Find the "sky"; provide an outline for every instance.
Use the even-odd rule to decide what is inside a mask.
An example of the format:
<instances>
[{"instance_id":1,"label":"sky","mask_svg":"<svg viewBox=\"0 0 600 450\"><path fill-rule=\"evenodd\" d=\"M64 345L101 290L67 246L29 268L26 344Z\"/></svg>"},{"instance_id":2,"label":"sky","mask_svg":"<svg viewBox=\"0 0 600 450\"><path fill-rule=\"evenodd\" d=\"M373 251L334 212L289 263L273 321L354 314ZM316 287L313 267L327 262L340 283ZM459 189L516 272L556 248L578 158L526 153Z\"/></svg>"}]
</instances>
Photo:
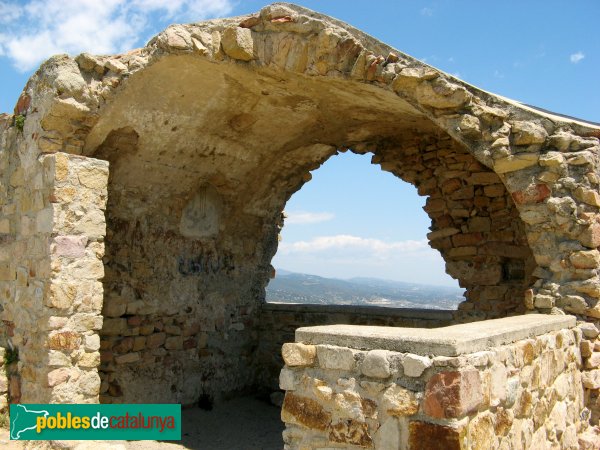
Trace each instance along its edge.
<instances>
[{"instance_id":1,"label":"sky","mask_svg":"<svg viewBox=\"0 0 600 450\"><path fill-rule=\"evenodd\" d=\"M318 1L298 0L298 4L343 20L399 50L483 89L538 107L600 123L600 37L597 23L600 16L600 0L514 0L492 1L470 0L397 0L361 1L337 0ZM273 263L278 268L340 278L366 276L443 285L458 285L444 271L443 261L437 252L429 248L425 237L430 221L422 210L424 199L417 196L415 188L369 164L369 157L346 153L332 158L312 174L313 178L286 205L287 218L279 250ZM0 0L0 111L10 112L27 80L43 60L56 53L77 54L84 51L100 54L121 52L144 45L150 38L172 23L189 23L209 18L240 15L258 11L266 1L202 0Z\"/></svg>"}]
</instances>

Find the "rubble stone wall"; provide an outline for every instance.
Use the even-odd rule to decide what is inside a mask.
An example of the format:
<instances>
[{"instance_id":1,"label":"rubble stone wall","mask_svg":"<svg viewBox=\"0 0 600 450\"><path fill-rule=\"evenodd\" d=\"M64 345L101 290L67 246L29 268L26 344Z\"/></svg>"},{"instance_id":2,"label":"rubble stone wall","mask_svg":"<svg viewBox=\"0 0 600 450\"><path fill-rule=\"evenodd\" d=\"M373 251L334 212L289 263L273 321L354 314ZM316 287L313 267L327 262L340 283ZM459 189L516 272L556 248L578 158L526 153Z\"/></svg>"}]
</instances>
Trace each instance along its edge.
<instances>
[{"instance_id":1,"label":"rubble stone wall","mask_svg":"<svg viewBox=\"0 0 600 450\"><path fill-rule=\"evenodd\" d=\"M452 356L440 356L441 351L428 355L422 352L396 351L368 344L373 340L387 338L386 331L366 333L367 337L358 342L350 337L348 346L327 344L327 327L304 328L298 342L311 335L307 342L284 343L282 351L286 365L280 375L280 386L286 392L281 415L286 427L284 434L285 448L289 450L326 448L425 449L578 448L593 448L593 435L587 433L589 412L585 407L581 372L582 361L579 348L582 338L582 329L561 327L551 332L532 331L533 336L475 351L458 352ZM490 328L502 325L490 322Z\"/></svg>"}]
</instances>

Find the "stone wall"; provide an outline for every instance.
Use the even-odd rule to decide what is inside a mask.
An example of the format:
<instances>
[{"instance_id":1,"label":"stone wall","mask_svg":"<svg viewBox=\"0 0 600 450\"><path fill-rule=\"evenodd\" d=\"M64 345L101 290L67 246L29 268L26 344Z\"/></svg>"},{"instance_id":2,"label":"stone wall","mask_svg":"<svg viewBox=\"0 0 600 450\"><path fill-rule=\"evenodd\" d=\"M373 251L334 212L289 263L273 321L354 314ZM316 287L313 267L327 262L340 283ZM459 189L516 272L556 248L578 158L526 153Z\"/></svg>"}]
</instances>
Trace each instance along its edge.
<instances>
[{"instance_id":1,"label":"stone wall","mask_svg":"<svg viewBox=\"0 0 600 450\"><path fill-rule=\"evenodd\" d=\"M258 351L255 357L258 363L258 371L257 375L258 385L263 389L273 391L278 389L278 378L281 368L284 364L280 350L283 344L287 342L293 342L296 329L309 326L338 324L359 325L372 325L376 326L433 328L451 324L454 318L453 311L444 311L417 309L402 309L367 306L335 305L310 305L278 303L271 302L262 304L260 311L260 318L258 323L259 339Z\"/></svg>"},{"instance_id":2,"label":"stone wall","mask_svg":"<svg viewBox=\"0 0 600 450\"><path fill-rule=\"evenodd\" d=\"M286 391L281 418L286 424L284 439L286 449L348 448L405 449L456 449L581 448L594 448L594 435L587 432L589 411L585 408L581 372L582 361L579 346L582 341L582 329L574 328L575 318L531 315L428 330L387 329L378 327L311 327L298 329L297 342L284 344L282 351L286 365L280 374L280 387ZM440 337L431 338L431 333L437 331Z\"/></svg>"}]
</instances>

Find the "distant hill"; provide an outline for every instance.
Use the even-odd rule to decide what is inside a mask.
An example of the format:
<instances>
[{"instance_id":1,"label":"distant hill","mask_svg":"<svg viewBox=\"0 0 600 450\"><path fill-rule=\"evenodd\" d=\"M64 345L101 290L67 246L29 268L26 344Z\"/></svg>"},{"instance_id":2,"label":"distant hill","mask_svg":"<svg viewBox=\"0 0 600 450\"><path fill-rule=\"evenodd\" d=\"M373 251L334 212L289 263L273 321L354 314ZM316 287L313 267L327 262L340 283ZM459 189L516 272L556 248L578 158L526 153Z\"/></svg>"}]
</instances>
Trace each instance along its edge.
<instances>
[{"instance_id":1,"label":"distant hill","mask_svg":"<svg viewBox=\"0 0 600 450\"><path fill-rule=\"evenodd\" d=\"M291 272L277 269L277 275L269 284L266 291L266 299L270 302L321 304L367 305L408 308L445 309L456 309L459 303L464 299L462 295L464 291L459 288L420 284L379 279L358 277L345 280Z\"/></svg>"}]
</instances>

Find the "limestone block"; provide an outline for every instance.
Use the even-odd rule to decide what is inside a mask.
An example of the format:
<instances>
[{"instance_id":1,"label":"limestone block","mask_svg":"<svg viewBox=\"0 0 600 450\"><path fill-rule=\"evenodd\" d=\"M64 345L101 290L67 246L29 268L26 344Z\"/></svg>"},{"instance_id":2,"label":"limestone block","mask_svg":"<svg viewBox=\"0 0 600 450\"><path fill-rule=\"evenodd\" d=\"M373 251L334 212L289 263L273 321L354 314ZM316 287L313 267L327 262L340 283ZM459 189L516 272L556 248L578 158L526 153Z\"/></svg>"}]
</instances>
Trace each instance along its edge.
<instances>
[{"instance_id":1,"label":"limestone block","mask_svg":"<svg viewBox=\"0 0 600 450\"><path fill-rule=\"evenodd\" d=\"M67 367L71 365L71 358L62 351L55 351L51 350L48 354L48 365L51 367Z\"/></svg>"},{"instance_id":2,"label":"limestone block","mask_svg":"<svg viewBox=\"0 0 600 450\"><path fill-rule=\"evenodd\" d=\"M522 145L543 144L548 136L548 134L542 126L530 121L516 121L512 123L512 134L514 145Z\"/></svg>"},{"instance_id":3,"label":"limestone block","mask_svg":"<svg viewBox=\"0 0 600 450\"><path fill-rule=\"evenodd\" d=\"M282 354L285 364L291 367L302 366L309 366L314 363L317 351L314 345L307 345L300 343L284 343L282 347Z\"/></svg>"},{"instance_id":4,"label":"limestone block","mask_svg":"<svg viewBox=\"0 0 600 450\"><path fill-rule=\"evenodd\" d=\"M82 354L77 363L79 367L86 368L94 368L100 365L100 352L92 352L90 353L86 353Z\"/></svg>"},{"instance_id":5,"label":"limestone block","mask_svg":"<svg viewBox=\"0 0 600 450\"><path fill-rule=\"evenodd\" d=\"M593 206L600 207L600 195L596 190L592 189L588 189L581 187L576 188L573 194L579 200L583 202Z\"/></svg>"},{"instance_id":6,"label":"limestone block","mask_svg":"<svg viewBox=\"0 0 600 450\"><path fill-rule=\"evenodd\" d=\"M287 391L292 391L296 389L296 379L295 372L289 369L284 367L281 371L279 377L279 385L280 389Z\"/></svg>"},{"instance_id":7,"label":"limestone block","mask_svg":"<svg viewBox=\"0 0 600 450\"><path fill-rule=\"evenodd\" d=\"M600 389L600 369L595 369L591 370L582 372L582 382L584 387L588 389Z\"/></svg>"},{"instance_id":8,"label":"limestone block","mask_svg":"<svg viewBox=\"0 0 600 450\"><path fill-rule=\"evenodd\" d=\"M552 308L554 305L554 297L550 295L536 294L534 297L534 304L536 308Z\"/></svg>"},{"instance_id":9,"label":"limestone block","mask_svg":"<svg viewBox=\"0 0 600 450\"><path fill-rule=\"evenodd\" d=\"M425 413L434 418L459 418L477 409L483 400L483 394L481 382L478 371L474 369L470 369L462 371L446 372L441 372L431 377L426 386L425 397L423 405Z\"/></svg>"},{"instance_id":10,"label":"limestone block","mask_svg":"<svg viewBox=\"0 0 600 450\"><path fill-rule=\"evenodd\" d=\"M381 408L390 415L399 417L400 416L408 416L416 414L419 409L419 403L414 392L410 391L395 384L393 384L383 392L381 403Z\"/></svg>"},{"instance_id":11,"label":"limestone block","mask_svg":"<svg viewBox=\"0 0 600 450\"><path fill-rule=\"evenodd\" d=\"M496 448L496 437L493 416L489 413L485 413L477 416L471 421L469 422L468 429L468 438L469 444L473 449Z\"/></svg>"},{"instance_id":12,"label":"limestone block","mask_svg":"<svg viewBox=\"0 0 600 450\"><path fill-rule=\"evenodd\" d=\"M411 354L406 354L403 359L402 363L405 375L411 377L417 377L421 376L424 371L432 365L432 362L429 357Z\"/></svg>"},{"instance_id":13,"label":"limestone block","mask_svg":"<svg viewBox=\"0 0 600 450\"><path fill-rule=\"evenodd\" d=\"M384 350L370 350L367 354L361 365L361 370L364 375L376 378L388 378L391 374L389 361L387 357L389 352Z\"/></svg>"},{"instance_id":14,"label":"limestone block","mask_svg":"<svg viewBox=\"0 0 600 450\"><path fill-rule=\"evenodd\" d=\"M315 430L326 431L331 423L331 413L325 410L320 403L312 399L295 394L291 392L286 392L281 412L281 420L286 423L300 425Z\"/></svg>"},{"instance_id":15,"label":"limestone block","mask_svg":"<svg viewBox=\"0 0 600 450\"><path fill-rule=\"evenodd\" d=\"M109 59L104 64L106 68L116 73L126 72L127 70L127 66L117 59Z\"/></svg>"},{"instance_id":16,"label":"limestone block","mask_svg":"<svg viewBox=\"0 0 600 450\"><path fill-rule=\"evenodd\" d=\"M166 46L172 49L179 50L186 50L190 47L190 43L191 37L187 31L183 26L178 25L174 25L166 29L164 33L164 39Z\"/></svg>"},{"instance_id":17,"label":"limestone block","mask_svg":"<svg viewBox=\"0 0 600 450\"><path fill-rule=\"evenodd\" d=\"M591 356L587 358L585 365L586 369L595 369L600 367L600 352L593 352Z\"/></svg>"},{"instance_id":18,"label":"limestone block","mask_svg":"<svg viewBox=\"0 0 600 450\"><path fill-rule=\"evenodd\" d=\"M62 328L66 325L68 321L67 317L56 316L52 316L48 318L47 327L48 329L53 330Z\"/></svg>"},{"instance_id":19,"label":"limestone block","mask_svg":"<svg viewBox=\"0 0 600 450\"><path fill-rule=\"evenodd\" d=\"M495 417L495 434L498 436L503 436L507 434L510 430L514 420L514 416L513 412L509 409L500 408L497 409Z\"/></svg>"},{"instance_id":20,"label":"limestone block","mask_svg":"<svg viewBox=\"0 0 600 450\"><path fill-rule=\"evenodd\" d=\"M600 223L596 222L593 222L580 233L577 239L586 247L595 249L600 246Z\"/></svg>"},{"instance_id":21,"label":"limestone block","mask_svg":"<svg viewBox=\"0 0 600 450\"><path fill-rule=\"evenodd\" d=\"M80 391L85 395L94 396L98 395L100 390L101 381L100 377L96 371L88 371L83 373L77 383Z\"/></svg>"},{"instance_id":22,"label":"limestone block","mask_svg":"<svg viewBox=\"0 0 600 450\"><path fill-rule=\"evenodd\" d=\"M71 369L65 368L61 368L50 371L47 376L47 382L49 387L53 387L68 381L71 375Z\"/></svg>"},{"instance_id":23,"label":"limestone block","mask_svg":"<svg viewBox=\"0 0 600 450\"><path fill-rule=\"evenodd\" d=\"M336 418L343 418L355 420L362 422L364 422L365 418L363 411L363 403L359 394L351 390L347 389L342 392L333 395L333 412Z\"/></svg>"},{"instance_id":24,"label":"limestone block","mask_svg":"<svg viewBox=\"0 0 600 450\"><path fill-rule=\"evenodd\" d=\"M351 419L349 420L344 420L330 424L328 439L332 442L358 446L363 447L372 447L373 443L372 439L369 433L369 428L367 423Z\"/></svg>"},{"instance_id":25,"label":"limestone block","mask_svg":"<svg viewBox=\"0 0 600 450\"><path fill-rule=\"evenodd\" d=\"M47 343L48 348L54 350L74 350L80 347L81 337L79 333L72 332L68 331L63 331L61 332L54 332L50 333Z\"/></svg>"},{"instance_id":26,"label":"limestone block","mask_svg":"<svg viewBox=\"0 0 600 450\"><path fill-rule=\"evenodd\" d=\"M590 250L586 251L578 251L571 254L569 258L574 267L580 269L596 269L600 264L600 252L597 250Z\"/></svg>"},{"instance_id":27,"label":"limestone block","mask_svg":"<svg viewBox=\"0 0 600 450\"><path fill-rule=\"evenodd\" d=\"M316 347L319 364L322 368L336 370L352 371L355 366L355 351L349 348L326 345L318 345Z\"/></svg>"},{"instance_id":28,"label":"limestone block","mask_svg":"<svg viewBox=\"0 0 600 450\"><path fill-rule=\"evenodd\" d=\"M600 333L600 332L594 323L589 322L585 322L578 325L579 329L583 332L584 337L588 339L595 339Z\"/></svg>"},{"instance_id":29,"label":"limestone block","mask_svg":"<svg viewBox=\"0 0 600 450\"><path fill-rule=\"evenodd\" d=\"M505 366L501 364L494 364L490 370L490 404L493 406L497 406L505 401L507 394L506 390L507 380L507 371Z\"/></svg>"},{"instance_id":30,"label":"limestone block","mask_svg":"<svg viewBox=\"0 0 600 450\"><path fill-rule=\"evenodd\" d=\"M513 155L498 159L494 161L494 168L497 173L507 173L517 171L529 167L536 165L538 162L539 154L535 153L518 153L520 154Z\"/></svg>"},{"instance_id":31,"label":"limestone block","mask_svg":"<svg viewBox=\"0 0 600 450\"><path fill-rule=\"evenodd\" d=\"M562 296L561 300L562 306L567 312L571 312L577 314L585 314L588 308L587 303L583 297L579 296L572 295Z\"/></svg>"},{"instance_id":32,"label":"limestone block","mask_svg":"<svg viewBox=\"0 0 600 450\"><path fill-rule=\"evenodd\" d=\"M384 422L374 435L374 443L376 449L397 449L401 447L401 435L399 421L396 417L390 417Z\"/></svg>"},{"instance_id":33,"label":"limestone block","mask_svg":"<svg viewBox=\"0 0 600 450\"><path fill-rule=\"evenodd\" d=\"M544 167L556 168L562 166L565 161L563 154L559 152L552 151L545 154L541 155L539 160L539 164Z\"/></svg>"},{"instance_id":34,"label":"limestone block","mask_svg":"<svg viewBox=\"0 0 600 450\"><path fill-rule=\"evenodd\" d=\"M580 350L581 356L585 358L589 357L592 353L594 348L594 344L588 340L582 340L580 344Z\"/></svg>"},{"instance_id":35,"label":"limestone block","mask_svg":"<svg viewBox=\"0 0 600 450\"><path fill-rule=\"evenodd\" d=\"M470 94L464 87L453 84L442 78L439 78L432 81L426 81L419 84L415 90L415 98L422 104L440 109L455 108L459 107L467 102L470 98Z\"/></svg>"},{"instance_id":36,"label":"limestone block","mask_svg":"<svg viewBox=\"0 0 600 450\"><path fill-rule=\"evenodd\" d=\"M160 333L155 333L147 336L146 341L146 345L148 349L155 349L161 346L165 343L166 337L166 333L162 332L158 332Z\"/></svg>"},{"instance_id":37,"label":"limestone block","mask_svg":"<svg viewBox=\"0 0 600 450\"><path fill-rule=\"evenodd\" d=\"M249 61L255 58L254 53L254 44L251 30L247 28L233 27L225 29L223 33L221 42L224 52L231 58L245 61Z\"/></svg>"}]
</instances>

